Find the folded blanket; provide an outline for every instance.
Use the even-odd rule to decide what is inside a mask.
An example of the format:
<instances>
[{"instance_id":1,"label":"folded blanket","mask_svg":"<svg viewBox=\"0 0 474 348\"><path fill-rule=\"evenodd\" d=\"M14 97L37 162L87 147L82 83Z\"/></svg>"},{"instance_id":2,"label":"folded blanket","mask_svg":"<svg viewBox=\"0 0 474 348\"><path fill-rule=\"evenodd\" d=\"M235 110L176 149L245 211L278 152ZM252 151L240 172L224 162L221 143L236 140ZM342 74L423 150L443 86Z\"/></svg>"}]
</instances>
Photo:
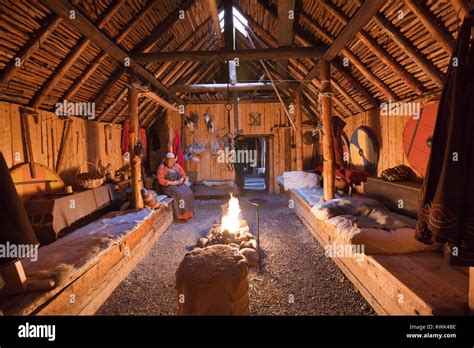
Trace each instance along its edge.
<instances>
[{"instance_id":1,"label":"folded blanket","mask_svg":"<svg viewBox=\"0 0 474 348\"><path fill-rule=\"evenodd\" d=\"M284 172L279 180L284 186L285 190L301 188L310 187L320 187L320 176L316 174L300 171L292 171L290 172Z\"/></svg>"}]
</instances>

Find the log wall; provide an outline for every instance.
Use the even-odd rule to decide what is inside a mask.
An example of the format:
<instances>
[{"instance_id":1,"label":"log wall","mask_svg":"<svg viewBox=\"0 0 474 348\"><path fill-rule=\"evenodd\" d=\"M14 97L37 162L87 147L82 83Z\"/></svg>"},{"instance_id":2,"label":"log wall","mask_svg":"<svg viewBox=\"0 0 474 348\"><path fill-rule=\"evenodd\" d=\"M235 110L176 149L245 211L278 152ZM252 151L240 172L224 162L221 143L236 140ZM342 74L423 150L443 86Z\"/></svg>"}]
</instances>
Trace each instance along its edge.
<instances>
[{"instance_id":1,"label":"log wall","mask_svg":"<svg viewBox=\"0 0 474 348\"><path fill-rule=\"evenodd\" d=\"M111 153L107 154L105 138L105 123L100 123L79 118L71 117L72 123L69 138L66 145L62 165L59 171L60 177L65 181L66 185L74 185L74 180L77 168L86 161L105 166L110 162L114 170L121 168L123 163L120 146L121 142L121 133L122 127L118 125L111 125ZM38 110L38 123L35 123L32 116L28 116L28 121L32 142L34 160L54 170L58 155L64 124L53 112ZM6 102L0 102L0 149L3 153L8 166L11 167L25 162L25 153L21 130L19 105Z\"/></svg>"}]
</instances>

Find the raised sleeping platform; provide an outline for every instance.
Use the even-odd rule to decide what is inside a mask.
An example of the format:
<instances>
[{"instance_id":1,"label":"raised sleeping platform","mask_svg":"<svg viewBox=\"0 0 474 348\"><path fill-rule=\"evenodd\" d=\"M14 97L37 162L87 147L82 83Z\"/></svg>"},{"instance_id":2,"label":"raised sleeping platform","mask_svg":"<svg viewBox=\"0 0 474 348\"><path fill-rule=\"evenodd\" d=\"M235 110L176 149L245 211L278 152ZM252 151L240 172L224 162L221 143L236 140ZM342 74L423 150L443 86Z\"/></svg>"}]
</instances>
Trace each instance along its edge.
<instances>
[{"instance_id":1,"label":"raised sleeping platform","mask_svg":"<svg viewBox=\"0 0 474 348\"><path fill-rule=\"evenodd\" d=\"M172 199L167 197L160 208L156 210L144 209L137 211L113 212L69 234L53 243L39 249L37 262L22 261L28 279L56 279L56 288L46 291L37 291L0 298L0 308L5 315L92 315L97 311L113 291L144 257L160 237L173 222Z\"/></svg>"},{"instance_id":2,"label":"raised sleeping platform","mask_svg":"<svg viewBox=\"0 0 474 348\"><path fill-rule=\"evenodd\" d=\"M436 251L421 251L395 255L365 254L355 258L331 257L336 264L356 287L379 315L463 315L468 314L468 297L469 275L467 267L451 267L444 262L441 253ZM341 244L349 244L342 240L336 227L318 218L312 213L310 204L297 190L291 189L286 191L281 187L281 192L294 202L294 211L300 219L323 247L334 243Z\"/></svg>"}]
</instances>

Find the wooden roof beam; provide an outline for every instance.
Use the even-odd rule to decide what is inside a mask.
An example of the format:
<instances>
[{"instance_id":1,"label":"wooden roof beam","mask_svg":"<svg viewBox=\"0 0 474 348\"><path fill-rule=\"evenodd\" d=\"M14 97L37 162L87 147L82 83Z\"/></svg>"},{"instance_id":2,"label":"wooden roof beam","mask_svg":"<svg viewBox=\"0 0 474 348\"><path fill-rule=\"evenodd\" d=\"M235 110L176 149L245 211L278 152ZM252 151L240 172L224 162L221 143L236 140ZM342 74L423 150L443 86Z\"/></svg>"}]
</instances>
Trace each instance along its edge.
<instances>
[{"instance_id":1,"label":"wooden roof beam","mask_svg":"<svg viewBox=\"0 0 474 348\"><path fill-rule=\"evenodd\" d=\"M44 4L59 16L76 28L80 33L87 37L121 64L128 62L131 70L135 71L138 75L149 83L155 88L165 94L174 101L178 103L180 102L178 98L170 93L168 89L163 85L147 70L131 58L129 54L116 44L90 21L79 9L72 5L66 0L41 0ZM71 19L69 15L71 11L75 11L75 19Z\"/></svg>"},{"instance_id":2,"label":"wooden roof beam","mask_svg":"<svg viewBox=\"0 0 474 348\"><path fill-rule=\"evenodd\" d=\"M372 0L370 1L365 1L353 16L336 39L332 42L331 46L327 49L322 58L329 61L333 60L342 50L356 35L378 12L387 2L383 0ZM314 78L318 72L317 66L314 66L305 78L305 80L310 80ZM299 91L304 88L304 84L301 84L298 88Z\"/></svg>"},{"instance_id":3,"label":"wooden roof beam","mask_svg":"<svg viewBox=\"0 0 474 348\"><path fill-rule=\"evenodd\" d=\"M197 63L191 63L189 62L183 65L183 63L176 65L180 67L178 68L177 68L169 73L168 75L164 77L163 82L163 83L167 83L171 77L175 75L175 70L178 69L182 72L179 76L186 71L191 65L195 64ZM111 122L114 123L118 122L121 117L125 112L127 109L127 103L125 103L125 104L122 108L117 114L114 118L112 118ZM195 45L199 47L200 47L207 41L202 39ZM121 93L126 94L127 90L127 88L125 88L123 92ZM104 112L101 116L102 118L106 116Z\"/></svg>"},{"instance_id":4,"label":"wooden roof beam","mask_svg":"<svg viewBox=\"0 0 474 348\"><path fill-rule=\"evenodd\" d=\"M407 6L415 15L432 36L443 48L450 55L452 50L453 44L453 39L450 35L445 29L445 28L438 25L437 24L433 15L429 13L426 7L418 1L410 0L405 0L404 2Z\"/></svg>"},{"instance_id":5,"label":"wooden roof beam","mask_svg":"<svg viewBox=\"0 0 474 348\"><path fill-rule=\"evenodd\" d=\"M54 31L63 19L53 14L46 23L37 31L31 36L25 44L10 62L9 61L0 74L0 92L2 92L6 89L9 82L18 70L23 67L26 61L35 53Z\"/></svg>"},{"instance_id":6,"label":"wooden roof beam","mask_svg":"<svg viewBox=\"0 0 474 348\"><path fill-rule=\"evenodd\" d=\"M293 28L295 7L295 0L278 0L277 3L277 28L278 46L281 47L290 46L293 44L294 34ZM288 60L279 60L278 63L278 73L284 77L288 77L288 72L286 71L288 64Z\"/></svg>"},{"instance_id":7,"label":"wooden roof beam","mask_svg":"<svg viewBox=\"0 0 474 348\"><path fill-rule=\"evenodd\" d=\"M249 60L253 60L286 59L295 57L300 58L319 58L325 53L325 46L321 46L303 47L283 47L277 48L255 49L230 50L198 51L159 52L133 55L133 59L141 63L171 61L228 61L237 58L242 61Z\"/></svg>"},{"instance_id":8,"label":"wooden roof beam","mask_svg":"<svg viewBox=\"0 0 474 348\"><path fill-rule=\"evenodd\" d=\"M147 92L143 93L144 96L149 99L152 100L159 105L163 106L164 107L169 110L174 111L178 111L178 108L167 102L153 92L149 91L151 92Z\"/></svg>"},{"instance_id":9,"label":"wooden roof beam","mask_svg":"<svg viewBox=\"0 0 474 348\"><path fill-rule=\"evenodd\" d=\"M201 93L206 92L233 91L265 90L273 90L272 84L267 82L252 82L250 83L238 83L234 85L229 84L201 84L175 85L170 87L170 91L175 92L184 92ZM276 86L280 88L286 88L295 87L295 83L285 82L275 82Z\"/></svg>"},{"instance_id":10,"label":"wooden roof beam","mask_svg":"<svg viewBox=\"0 0 474 348\"><path fill-rule=\"evenodd\" d=\"M388 21L385 17L378 13L374 18L374 22L381 28L385 31L385 32L391 39L393 41L404 50L404 53L408 55L433 81L438 87L442 87L443 81L441 73L427 60L422 56L409 40L406 39L393 24Z\"/></svg>"},{"instance_id":11,"label":"wooden roof beam","mask_svg":"<svg viewBox=\"0 0 474 348\"><path fill-rule=\"evenodd\" d=\"M347 80L357 92L363 96L373 107L377 107L379 104L371 94L367 92L364 86L355 79L349 71L346 71L342 78ZM303 28L296 23L294 25L295 34L295 38L304 45L310 46L314 43L308 40L305 36ZM257 28L259 32L260 30L259 36L265 39L272 38L269 34L248 16L247 15L247 20L249 20L249 24L253 27ZM276 11L268 4L264 0L259 0L260 4L265 8L276 18ZM270 45L272 43L269 41Z\"/></svg>"},{"instance_id":12,"label":"wooden roof beam","mask_svg":"<svg viewBox=\"0 0 474 348\"><path fill-rule=\"evenodd\" d=\"M61 99L69 99L73 97L79 90L83 85L92 75L108 55L106 51L101 51L93 60L82 73L74 82L69 88ZM146 17L153 8L157 3L157 2L153 0L149 0L146 5L142 8L114 39L117 44L120 44L129 34L137 24L143 21L144 17Z\"/></svg>"},{"instance_id":13,"label":"wooden roof beam","mask_svg":"<svg viewBox=\"0 0 474 348\"><path fill-rule=\"evenodd\" d=\"M187 11L191 6L194 2L194 0L187 0L176 9L164 20L156 27L150 35L136 47L134 48L133 52L137 53L142 52L150 52L157 43L170 29L175 23L179 20L181 11Z\"/></svg>"},{"instance_id":14,"label":"wooden roof beam","mask_svg":"<svg viewBox=\"0 0 474 348\"><path fill-rule=\"evenodd\" d=\"M393 93L389 87L367 68L365 64L347 48L343 48L341 52L364 76L368 80L384 93L387 98L391 100L397 100L398 98L395 93ZM300 17L314 30L320 35L330 42L334 42L334 38L328 33L304 14ZM313 69L318 69L315 65ZM349 22L345 22L346 25Z\"/></svg>"},{"instance_id":15,"label":"wooden roof beam","mask_svg":"<svg viewBox=\"0 0 474 348\"><path fill-rule=\"evenodd\" d=\"M76 61L88 47L91 41L89 38L82 37L72 49L63 61L57 67L33 98L30 105L35 108L40 108L46 97L50 95L54 88L75 63ZM125 2L125 0L120 0L115 2L108 8L104 12L97 20L95 24L101 30L109 20L115 15Z\"/></svg>"},{"instance_id":16,"label":"wooden roof beam","mask_svg":"<svg viewBox=\"0 0 474 348\"><path fill-rule=\"evenodd\" d=\"M397 75L414 91L419 95L422 95L425 91L420 82L418 81L410 74L389 54L368 34L363 29L355 35L362 43L370 49L372 53L376 56ZM320 3L345 26L348 24L350 19L344 14L329 0L321 0ZM306 22L310 27L331 42L331 35L327 34L326 31L319 27L310 17L305 14L303 14L299 17Z\"/></svg>"},{"instance_id":17,"label":"wooden roof beam","mask_svg":"<svg viewBox=\"0 0 474 348\"><path fill-rule=\"evenodd\" d=\"M225 46L224 45L223 38L220 26L220 24L218 16L218 10L217 1L219 0L208 0L208 7L211 14L212 21L215 33L220 46L221 47Z\"/></svg>"},{"instance_id":18,"label":"wooden roof beam","mask_svg":"<svg viewBox=\"0 0 474 348\"><path fill-rule=\"evenodd\" d=\"M209 22L210 21L206 21L183 42L178 48L178 50L186 49L192 44L195 35L202 32L206 27ZM171 66L173 62L166 62L160 66L157 71L154 72L154 77L158 78ZM113 86L113 83L109 82L112 81L109 79L102 89L102 93L107 94ZM102 121L112 109L112 108L107 107L101 114L97 119L98 121ZM206 36L203 36L196 45L197 46L206 40ZM162 32L161 25L154 30L157 31ZM148 68L152 66L151 62L144 67ZM121 94L127 92L127 88L125 87ZM152 35L156 40L156 35ZM145 46L147 45L138 44L141 46ZM144 40L148 42L148 38ZM114 104L115 100L111 103ZM171 42L168 44L171 45Z\"/></svg>"},{"instance_id":19,"label":"wooden roof beam","mask_svg":"<svg viewBox=\"0 0 474 348\"><path fill-rule=\"evenodd\" d=\"M367 90L352 74L349 70L344 69L337 59L335 59L331 62L331 66L334 67L351 86L353 88L361 95L363 96L372 107L378 107L380 103L370 94ZM298 35L297 38L299 40L304 44L309 44L308 40Z\"/></svg>"}]
</instances>

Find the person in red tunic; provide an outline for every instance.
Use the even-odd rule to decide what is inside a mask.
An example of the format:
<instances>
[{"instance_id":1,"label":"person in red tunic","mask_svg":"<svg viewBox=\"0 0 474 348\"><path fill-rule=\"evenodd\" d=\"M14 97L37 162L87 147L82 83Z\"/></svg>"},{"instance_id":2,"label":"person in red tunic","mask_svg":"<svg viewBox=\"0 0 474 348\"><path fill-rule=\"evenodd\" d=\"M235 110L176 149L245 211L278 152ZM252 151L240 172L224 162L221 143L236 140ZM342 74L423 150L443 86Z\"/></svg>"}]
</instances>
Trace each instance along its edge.
<instances>
[{"instance_id":1,"label":"person in red tunic","mask_svg":"<svg viewBox=\"0 0 474 348\"><path fill-rule=\"evenodd\" d=\"M186 176L183 168L175 161L175 157L173 153L169 152L163 162L159 167L157 173L157 179L162 192L173 198L174 212L175 218L181 220L187 220L193 216L194 210L194 198L193 193L188 186L185 185Z\"/></svg>"}]
</instances>

